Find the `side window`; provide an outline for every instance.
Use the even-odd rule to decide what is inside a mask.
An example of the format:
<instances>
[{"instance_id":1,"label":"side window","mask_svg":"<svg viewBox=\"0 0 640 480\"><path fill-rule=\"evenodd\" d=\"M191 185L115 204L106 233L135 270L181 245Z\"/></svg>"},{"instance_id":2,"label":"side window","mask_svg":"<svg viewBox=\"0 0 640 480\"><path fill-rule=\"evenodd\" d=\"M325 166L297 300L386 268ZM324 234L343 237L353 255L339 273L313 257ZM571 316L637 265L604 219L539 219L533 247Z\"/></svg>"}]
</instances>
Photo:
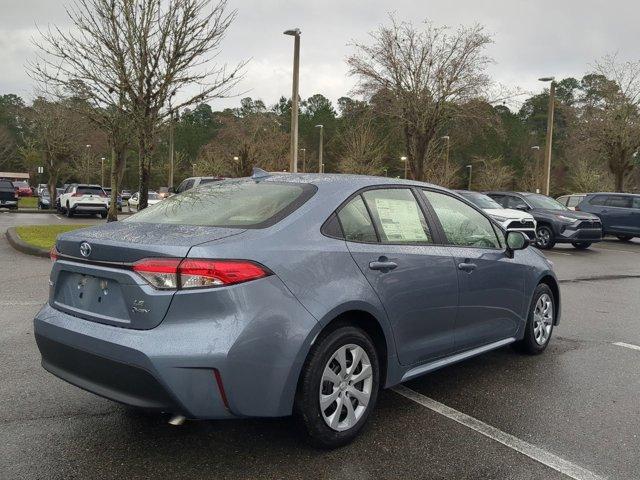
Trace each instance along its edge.
<instances>
[{"instance_id":1,"label":"side window","mask_svg":"<svg viewBox=\"0 0 640 480\"><path fill-rule=\"evenodd\" d=\"M349 241L366 242L372 242L374 243L378 241L374 227L371 219L361 196L358 196L353 199L338 212L338 218L342 227L345 240Z\"/></svg>"},{"instance_id":2,"label":"side window","mask_svg":"<svg viewBox=\"0 0 640 480\"><path fill-rule=\"evenodd\" d=\"M567 206L568 204L568 199L571 197L566 196L562 196L558 198L557 201L563 205Z\"/></svg>"},{"instance_id":3,"label":"side window","mask_svg":"<svg viewBox=\"0 0 640 480\"><path fill-rule=\"evenodd\" d=\"M393 189L384 189L368 190L362 194L378 228L381 242L395 244L433 243L432 236L422 212L411 190L404 188L397 188Z\"/></svg>"},{"instance_id":4,"label":"side window","mask_svg":"<svg viewBox=\"0 0 640 480\"><path fill-rule=\"evenodd\" d=\"M596 206L604 206L606 205L607 197L604 195L597 195L592 198L589 201L590 204Z\"/></svg>"},{"instance_id":5,"label":"side window","mask_svg":"<svg viewBox=\"0 0 640 480\"><path fill-rule=\"evenodd\" d=\"M513 196L505 196L506 200L507 200L505 209L506 208L523 210L528 209L528 208L526 204L521 198Z\"/></svg>"},{"instance_id":6,"label":"side window","mask_svg":"<svg viewBox=\"0 0 640 480\"><path fill-rule=\"evenodd\" d=\"M423 193L435 211L439 219L449 243L459 246L464 246L501 249L501 244L490 220L476 210L455 198L445 194L425 190Z\"/></svg>"},{"instance_id":7,"label":"side window","mask_svg":"<svg viewBox=\"0 0 640 480\"><path fill-rule=\"evenodd\" d=\"M607 200L606 205L612 207L627 208L631 208L631 198L626 196L622 196L614 195L616 196L608 196Z\"/></svg>"},{"instance_id":8,"label":"side window","mask_svg":"<svg viewBox=\"0 0 640 480\"><path fill-rule=\"evenodd\" d=\"M583 197L579 196L570 196L569 198L568 196L568 201L565 205L571 208L574 208L582 201Z\"/></svg>"},{"instance_id":9,"label":"side window","mask_svg":"<svg viewBox=\"0 0 640 480\"><path fill-rule=\"evenodd\" d=\"M640 196L636 197L633 197L632 204L632 208L636 209L640 209Z\"/></svg>"}]
</instances>

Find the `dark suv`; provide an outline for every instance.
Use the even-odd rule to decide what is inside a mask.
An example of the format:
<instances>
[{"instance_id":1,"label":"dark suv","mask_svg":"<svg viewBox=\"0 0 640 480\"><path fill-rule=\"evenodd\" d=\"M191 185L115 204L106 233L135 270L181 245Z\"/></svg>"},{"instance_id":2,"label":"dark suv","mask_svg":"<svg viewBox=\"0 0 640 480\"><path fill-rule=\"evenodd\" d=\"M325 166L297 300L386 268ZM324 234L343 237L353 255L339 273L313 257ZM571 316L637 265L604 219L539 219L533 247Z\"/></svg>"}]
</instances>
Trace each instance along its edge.
<instances>
[{"instance_id":1,"label":"dark suv","mask_svg":"<svg viewBox=\"0 0 640 480\"><path fill-rule=\"evenodd\" d=\"M0 179L0 208L7 208L13 210L18 210L18 194L16 191L12 182L8 180L4 179Z\"/></svg>"},{"instance_id":2,"label":"dark suv","mask_svg":"<svg viewBox=\"0 0 640 480\"><path fill-rule=\"evenodd\" d=\"M582 249L588 248L591 244L602 240L602 225L600 219L595 215L586 212L572 211L554 199L541 194L521 192L484 192L505 208L516 209L526 211L532 215L537 222L537 246L542 249L550 249L557 243L571 243L575 248Z\"/></svg>"},{"instance_id":3,"label":"dark suv","mask_svg":"<svg viewBox=\"0 0 640 480\"><path fill-rule=\"evenodd\" d=\"M636 194L612 193L592 193L587 195L576 207L577 211L589 212L598 216L601 220L604 234L614 235L624 242L630 240L634 237L640 237L640 195Z\"/></svg>"}]
</instances>

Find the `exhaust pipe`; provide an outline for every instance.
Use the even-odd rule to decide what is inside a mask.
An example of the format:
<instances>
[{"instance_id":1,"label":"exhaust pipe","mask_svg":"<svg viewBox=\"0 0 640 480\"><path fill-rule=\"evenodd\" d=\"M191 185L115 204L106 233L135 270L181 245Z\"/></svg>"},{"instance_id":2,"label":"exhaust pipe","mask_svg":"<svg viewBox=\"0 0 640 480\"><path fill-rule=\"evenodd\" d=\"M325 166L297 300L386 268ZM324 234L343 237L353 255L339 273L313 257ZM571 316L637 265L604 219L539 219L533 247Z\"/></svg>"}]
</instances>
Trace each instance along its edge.
<instances>
[{"instance_id":1,"label":"exhaust pipe","mask_svg":"<svg viewBox=\"0 0 640 480\"><path fill-rule=\"evenodd\" d=\"M172 416L170 420L168 422L170 425L177 426L183 425L185 423L186 419L184 416L177 414L173 416Z\"/></svg>"}]
</instances>

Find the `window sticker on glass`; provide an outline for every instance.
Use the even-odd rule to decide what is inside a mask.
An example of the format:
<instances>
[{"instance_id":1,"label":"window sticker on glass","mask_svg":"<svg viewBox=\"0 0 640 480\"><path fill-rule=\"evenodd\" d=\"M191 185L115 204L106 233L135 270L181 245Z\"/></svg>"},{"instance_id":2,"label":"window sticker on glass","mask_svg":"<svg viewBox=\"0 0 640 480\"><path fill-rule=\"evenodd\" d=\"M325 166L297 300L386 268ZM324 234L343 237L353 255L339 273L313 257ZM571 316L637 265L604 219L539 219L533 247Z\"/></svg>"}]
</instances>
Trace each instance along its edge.
<instances>
[{"instance_id":1,"label":"window sticker on glass","mask_svg":"<svg viewBox=\"0 0 640 480\"><path fill-rule=\"evenodd\" d=\"M408 242L414 242L427 241L428 239L423 227L417 205L414 201L410 201L388 198L376 198L375 203L381 225L385 235L389 241Z\"/></svg>"}]
</instances>

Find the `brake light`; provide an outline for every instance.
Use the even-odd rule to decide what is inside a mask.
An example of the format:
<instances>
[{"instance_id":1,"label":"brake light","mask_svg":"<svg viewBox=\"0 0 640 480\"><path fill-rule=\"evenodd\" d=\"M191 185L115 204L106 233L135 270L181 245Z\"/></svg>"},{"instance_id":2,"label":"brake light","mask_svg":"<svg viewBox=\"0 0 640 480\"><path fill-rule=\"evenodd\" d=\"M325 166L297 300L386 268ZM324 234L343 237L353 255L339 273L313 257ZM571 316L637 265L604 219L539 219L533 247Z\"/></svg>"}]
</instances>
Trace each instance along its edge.
<instances>
[{"instance_id":1,"label":"brake light","mask_svg":"<svg viewBox=\"0 0 640 480\"><path fill-rule=\"evenodd\" d=\"M70 196L73 197L81 197L85 194L80 193L76 193L78 192L74 193Z\"/></svg>"},{"instance_id":2,"label":"brake light","mask_svg":"<svg viewBox=\"0 0 640 480\"><path fill-rule=\"evenodd\" d=\"M237 260L178 259L172 258L156 258L154 259L144 259L134 264L133 270L140 275L149 283L157 289L186 289L225 286L249 281L265 277L271 273L259 265L249 261Z\"/></svg>"},{"instance_id":3,"label":"brake light","mask_svg":"<svg viewBox=\"0 0 640 480\"><path fill-rule=\"evenodd\" d=\"M54 245L51 249L49 255L51 260L54 262L59 258L59 253L57 250L56 246Z\"/></svg>"},{"instance_id":4,"label":"brake light","mask_svg":"<svg viewBox=\"0 0 640 480\"><path fill-rule=\"evenodd\" d=\"M581 211L579 207L580 206L575 206L574 209L576 211Z\"/></svg>"}]
</instances>

